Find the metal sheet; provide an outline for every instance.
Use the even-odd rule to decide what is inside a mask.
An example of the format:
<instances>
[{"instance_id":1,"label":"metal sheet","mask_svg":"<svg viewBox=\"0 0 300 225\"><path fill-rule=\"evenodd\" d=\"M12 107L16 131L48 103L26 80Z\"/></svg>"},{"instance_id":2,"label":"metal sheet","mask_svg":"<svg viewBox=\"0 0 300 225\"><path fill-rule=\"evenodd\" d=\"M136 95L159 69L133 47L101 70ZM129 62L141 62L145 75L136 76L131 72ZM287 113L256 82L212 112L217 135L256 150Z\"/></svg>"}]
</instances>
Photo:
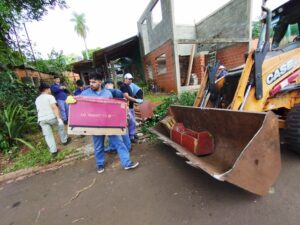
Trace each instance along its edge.
<instances>
[{"instance_id":1,"label":"metal sheet","mask_svg":"<svg viewBox=\"0 0 300 225\"><path fill-rule=\"evenodd\" d=\"M215 152L209 156L198 157L189 152L181 146L175 143L169 138L169 134L166 128L160 123L151 131L158 135L161 140L175 148L180 154L189 160L189 164L203 170L215 178L222 181L227 181L255 194L262 195L266 194L277 178L281 168L280 149L279 134L277 118L272 112L264 113L241 112L219 109L206 109L178 106L171 106L169 114L173 116L177 122L183 123L185 127L197 131L208 131L213 135L215 142Z\"/></svg>"}]
</instances>

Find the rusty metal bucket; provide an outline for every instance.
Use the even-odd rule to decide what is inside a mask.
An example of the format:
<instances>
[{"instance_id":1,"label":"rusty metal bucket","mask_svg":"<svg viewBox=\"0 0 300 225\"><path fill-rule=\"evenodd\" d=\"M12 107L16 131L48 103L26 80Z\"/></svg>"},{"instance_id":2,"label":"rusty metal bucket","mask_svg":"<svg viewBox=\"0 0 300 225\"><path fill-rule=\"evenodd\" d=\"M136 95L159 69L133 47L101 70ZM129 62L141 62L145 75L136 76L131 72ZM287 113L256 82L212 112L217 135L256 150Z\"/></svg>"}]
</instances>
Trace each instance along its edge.
<instances>
[{"instance_id":1,"label":"rusty metal bucket","mask_svg":"<svg viewBox=\"0 0 300 225\"><path fill-rule=\"evenodd\" d=\"M192 166L203 170L215 178L221 181L226 181L258 195L265 195L276 180L281 170L281 163L279 133L277 117L272 112L264 113L258 113L244 112L220 109L199 108L179 106L170 106L169 115L172 115L176 121L184 124L184 126L195 131L208 131L213 135L215 147L214 153L210 155L198 157L185 149L171 140L169 133L165 126L161 122L150 131L155 134L165 143L173 147L177 152L177 154L188 159L187 163Z\"/></svg>"}]
</instances>

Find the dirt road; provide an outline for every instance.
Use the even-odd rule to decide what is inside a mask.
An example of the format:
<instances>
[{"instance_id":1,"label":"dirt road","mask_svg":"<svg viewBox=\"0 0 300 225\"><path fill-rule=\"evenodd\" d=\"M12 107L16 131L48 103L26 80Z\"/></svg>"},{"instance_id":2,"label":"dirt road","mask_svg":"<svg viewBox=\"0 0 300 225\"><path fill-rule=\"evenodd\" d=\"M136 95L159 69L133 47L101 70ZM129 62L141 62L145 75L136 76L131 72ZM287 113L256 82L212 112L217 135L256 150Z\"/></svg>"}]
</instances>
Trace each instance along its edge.
<instances>
[{"instance_id":1,"label":"dirt road","mask_svg":"<svg viewBox=\"0 0 300 225\"><path fill-rule=\"evenodd\" d=\"M94 166L94 160L80 161L74 164L55 171L37 175L15 183L0 186L0 225L41 224L45 225L76 224L107 225L114 224L119 225L161 224L184 225L182 224L213 225L219 224L226 225L296 225L300 224L300 156L289 152L283 152L283 168L279 179L274 186L275 192L264 197L258 197L230 184L217 181L204 173L187 165L182 158L176 156L173 150L161 143L136 145L133 152L133 159L138 161L142 164L138 169L131 171L125 171L121 169L116 155L108 155L106 171L102 174L96 174Z\"/></svg>"}]
</instances>

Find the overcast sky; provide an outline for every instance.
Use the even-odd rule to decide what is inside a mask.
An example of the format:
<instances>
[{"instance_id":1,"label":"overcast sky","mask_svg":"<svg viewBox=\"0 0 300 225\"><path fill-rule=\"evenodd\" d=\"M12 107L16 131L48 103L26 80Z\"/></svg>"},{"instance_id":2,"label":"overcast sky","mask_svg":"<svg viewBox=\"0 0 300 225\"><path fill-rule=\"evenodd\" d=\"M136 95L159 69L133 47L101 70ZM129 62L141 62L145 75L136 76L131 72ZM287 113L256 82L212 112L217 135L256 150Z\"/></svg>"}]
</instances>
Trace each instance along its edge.
<instances>
[{"instance_id":1,"label":"overcast sky","mask_svg":"<svg viewBox=\"0 0 300 225\"><path fill-rule=\"evenodd\" d=\"M150 0L108 0L104 1L98 0L66 0L68 8L62 10L58 8L54 10L49 11L48 15L44 16L42 21L27 23L27 27L30 38L34 44L34 50L42 53L43 58L54 49L57 51L63 50L64 54L68 54L75 53L79 55L84 48L84 44L82 39L75 34L74 29L74 24L70 21L73 12L80 13L84 13L86 17L86 23L89 29L87 37L87 42L88 48L94 48L99 47L103 48L137 34L137 22L144 11ZM206 1L194 0L175 0L175 17L176 23L185 24L192 24L199 21L228 2L230 0L210 0ZM261 0L253 0L253 6L252 13L253 19L256 19L260 13L260 8ZM287 0L272 0L273 6L277 4Z\"/></svg>"}]
</instances>

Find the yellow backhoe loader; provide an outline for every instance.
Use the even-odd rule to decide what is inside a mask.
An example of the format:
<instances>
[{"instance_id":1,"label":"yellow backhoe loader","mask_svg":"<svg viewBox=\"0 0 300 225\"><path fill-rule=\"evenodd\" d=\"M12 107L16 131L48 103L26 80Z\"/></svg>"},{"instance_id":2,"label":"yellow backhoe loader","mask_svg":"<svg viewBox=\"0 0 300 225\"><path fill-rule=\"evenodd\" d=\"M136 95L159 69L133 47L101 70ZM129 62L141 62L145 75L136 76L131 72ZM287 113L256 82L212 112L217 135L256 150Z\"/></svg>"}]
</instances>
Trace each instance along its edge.
<instances>
[{"instance_id":1,"label":"yellow backhoe loader","mask_svg":"<svg viewBox=\"0 0 300 225\"><path fill-rule=\"evenodd\" d=\"M291 0L272 11L265 7L265 1L262 7L263 12L262 29L257 48L249 53L243 68L229 71L227 75L215 81L215 76L218 66L208 69L208 83L202 87L203 94L193 107L171 106L167 118L171 118L172 124L165 120L159 123L152 131L165 143L170 145L176 149L178 155L188 159L187 163L206 172L220 181L226 181L258 195L265 195L276 180L281 170L280 141L280 132L287 147L300 153L300 40L299 36L300 24L300 0ZM172 136L172 127L176 123L190 132L209 132L211 138L209 146L214 146L210 153L200 156L195 154L179 142L183 140L180 136L175 140ZM289 30L291 25L298 30L298 35L293 36L293 42L282 44L286 40L285 35ZM196 138L195 143L202 142ZM274 33L272 38L270 37L272 32Z\"/></svg>"}]
</instances>

